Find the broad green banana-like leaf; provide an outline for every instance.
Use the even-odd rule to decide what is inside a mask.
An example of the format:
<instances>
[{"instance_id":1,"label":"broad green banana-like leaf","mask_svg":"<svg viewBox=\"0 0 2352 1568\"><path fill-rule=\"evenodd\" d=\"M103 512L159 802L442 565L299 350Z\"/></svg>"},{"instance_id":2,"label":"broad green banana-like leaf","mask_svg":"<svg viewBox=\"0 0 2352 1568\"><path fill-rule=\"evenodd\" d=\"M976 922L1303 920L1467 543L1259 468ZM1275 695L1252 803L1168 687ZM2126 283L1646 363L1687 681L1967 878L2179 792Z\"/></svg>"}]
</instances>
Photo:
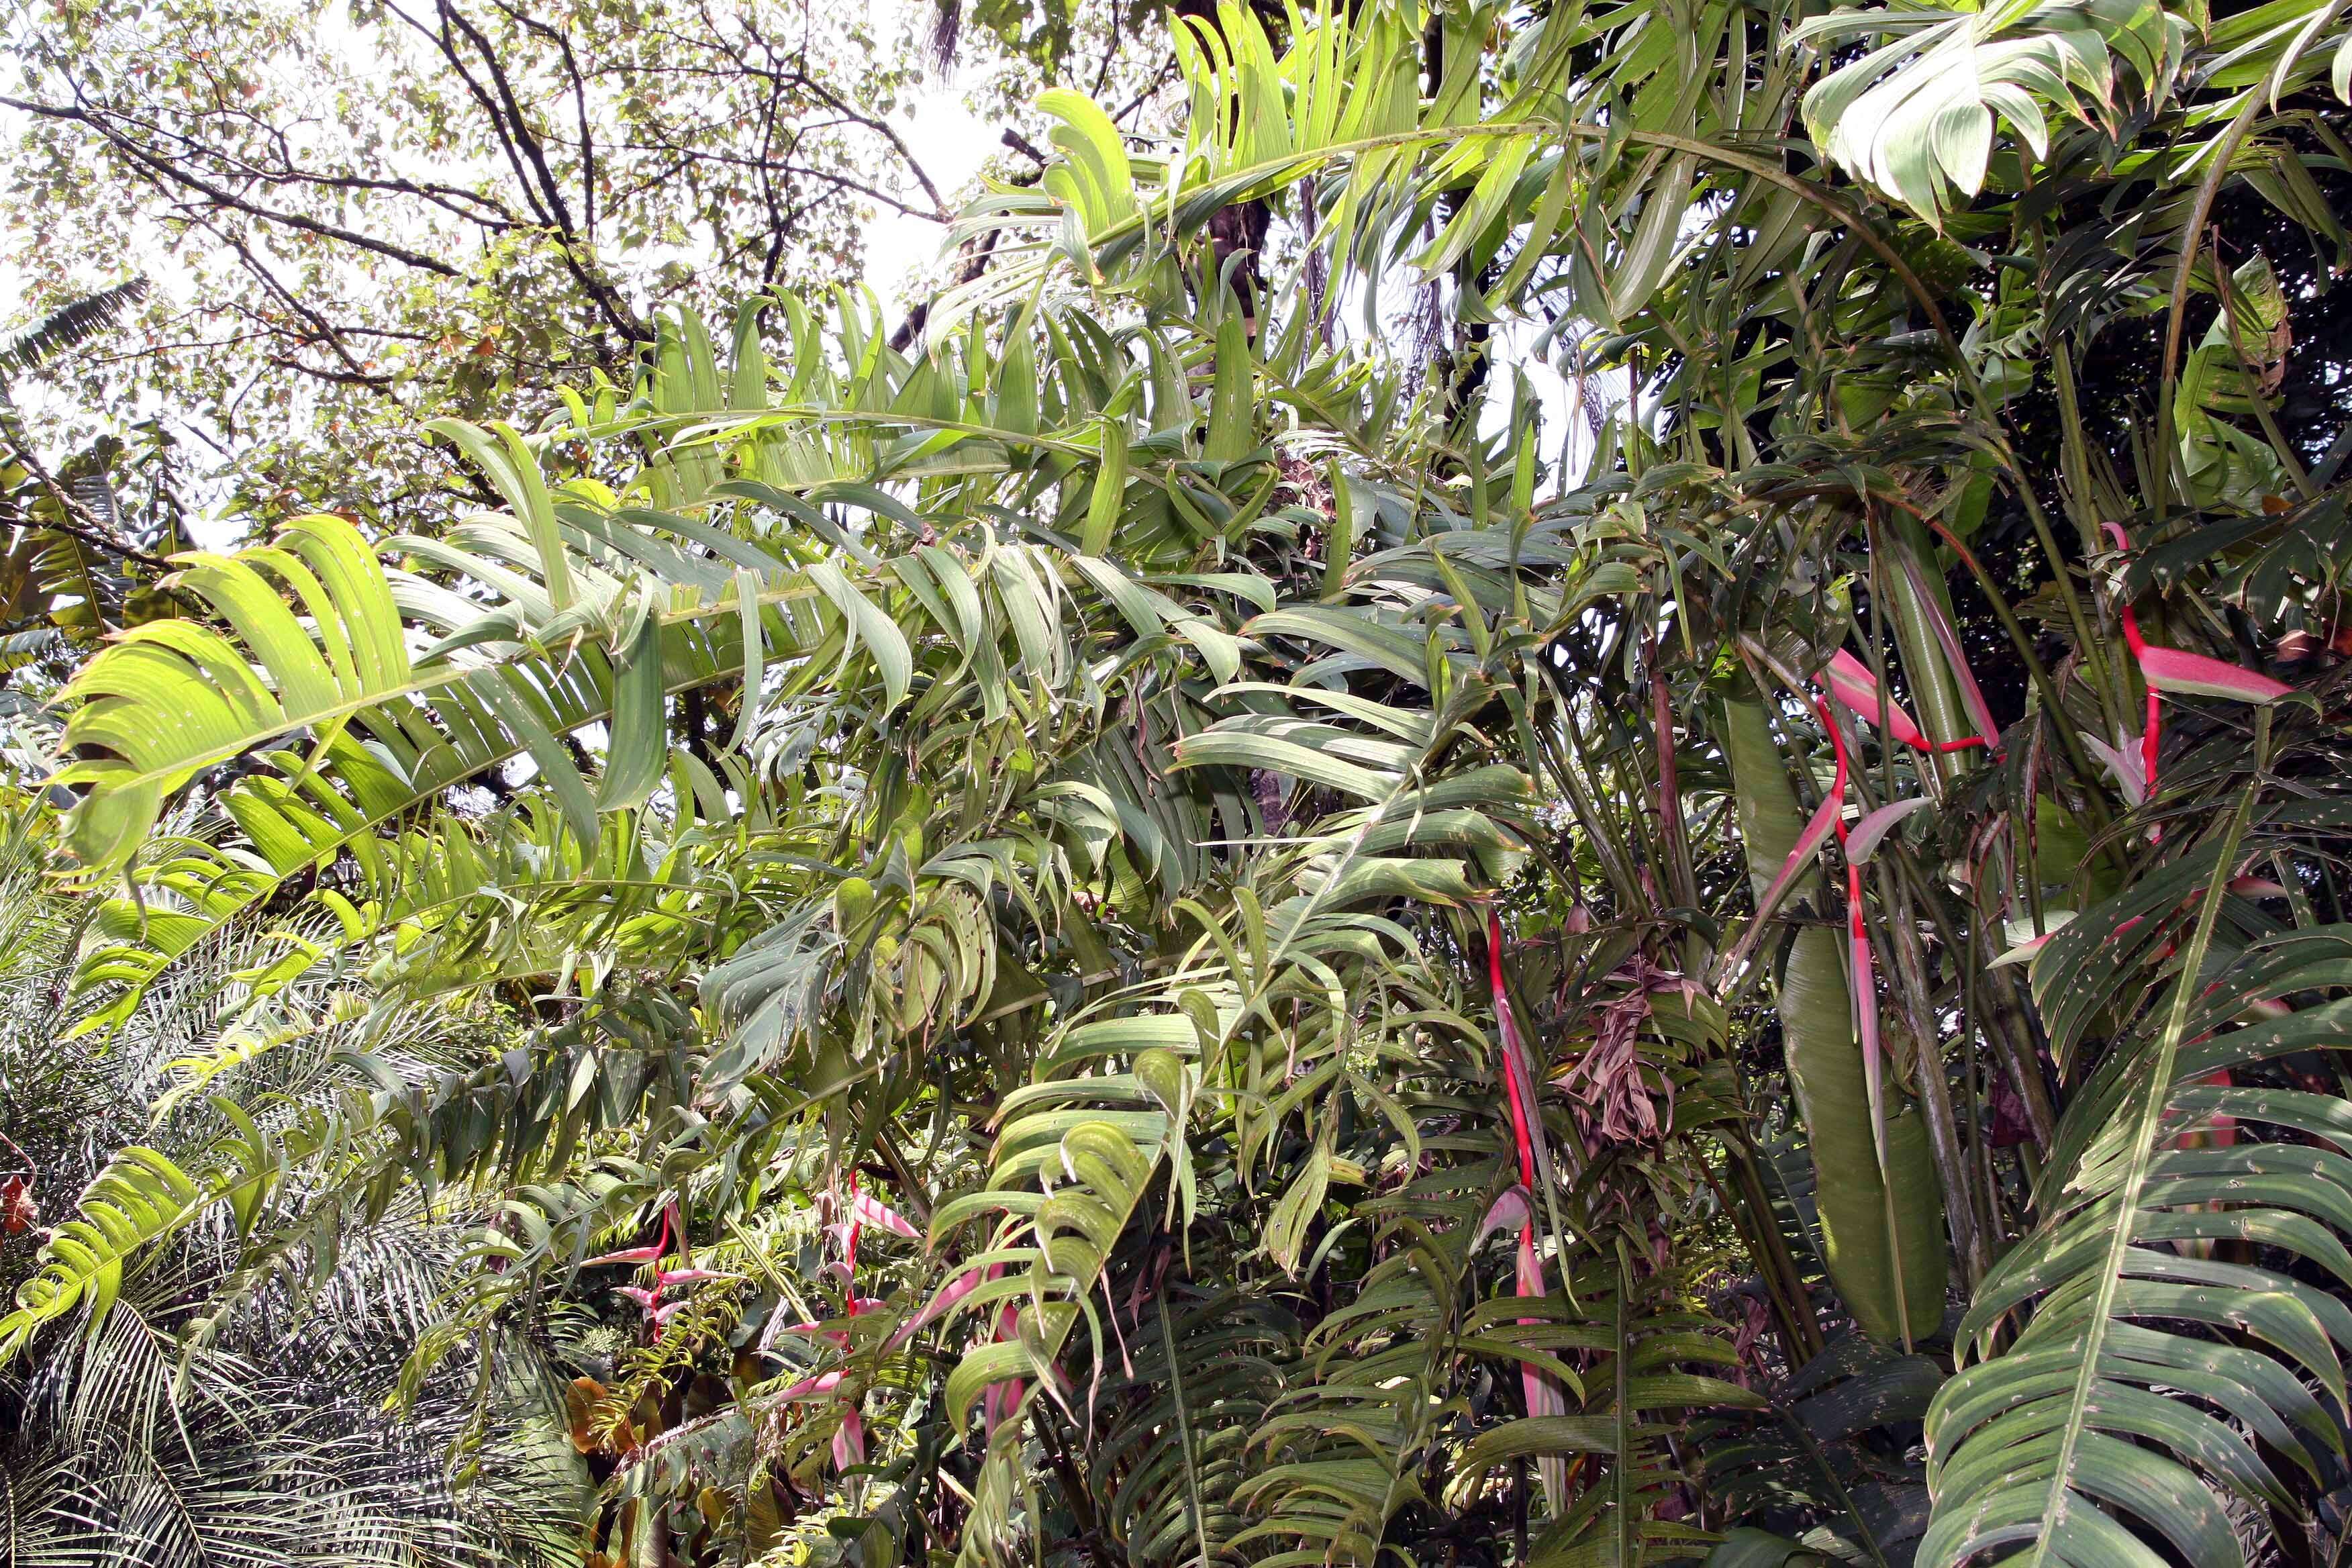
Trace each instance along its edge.
<instances>
[{"instance_id":1,"label":"broad green banana-like leaf","mask_svg":"<svg viewBox=\"0 0 2352 1568\"><path fill-rule=\"evenodd\" d=\"M1825 1259L1832 1281L1858 1325L1881 1343L1908 1345L1937 1331L1944 1317L1947 1276L1939 1190L1922 1117L1911 1108L1887 1118L1884 1172L1873 1133L1870 1100L1838 934L1829 924L1808 923L1794 936L1778 986L1784 1045L1814 1165ZM1752 882L1760 898L1799 840L1803 823L1759 700L1746 693L1726 699L1723 708L1739 824ZM1823 882L1815 873L1799 880L1795 896L1819 901Z\"/></svg>"}]
</instances>

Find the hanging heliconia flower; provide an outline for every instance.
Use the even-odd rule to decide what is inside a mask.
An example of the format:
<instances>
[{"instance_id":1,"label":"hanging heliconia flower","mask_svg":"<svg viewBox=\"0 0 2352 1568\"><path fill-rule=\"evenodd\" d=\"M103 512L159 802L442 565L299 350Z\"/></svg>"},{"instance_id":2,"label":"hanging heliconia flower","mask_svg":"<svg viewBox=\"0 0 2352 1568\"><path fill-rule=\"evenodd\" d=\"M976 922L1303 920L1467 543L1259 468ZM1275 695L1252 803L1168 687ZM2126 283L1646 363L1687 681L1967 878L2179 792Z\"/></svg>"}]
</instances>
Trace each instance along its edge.
<instances>
[{"instance_id":1,"label":"hanging heliconia flower","mask_svg":"<svg viewBox=\"0 0 2352 1568\"><path fill-rule=\"evenodd\" d=\"M674 1198L664 1206L661 1233L654 1243L608 1253L584 1259L582 1268L622 1264L640 1267L658 1264L675 1253L679 1266L674 1268L656 1268L655 1284L650 1287L617 1286L617 1292L638 1305L644 1320L656 1327L666 1323L688 1304L684 1299L665 1300L665 1292L677 1287L727 1277L715 1271L694 1267L680 1205Z\"/></svg>"},{"instance_id":2,"label":"hanging heliconia flower","mask_svg":"<svg viewBox=\"0 0 2352 1568\"><path fill-rule=\"evenodd\" d=\"M2159 773L2162 696L2208 696L2263 705L2293 694L2294 688L2270 677L2214 658L2147 644L2131 604L2118 598L2117 611L2125 639L2145 688L2145 725L2137 745L2138 769L2129 769L2121 747L2108 747L2093 737L2084 738L2108 768L2127 805L2137 806L2155 798ZM1993 964L1997 967L2028 963L2045 946L2055 929L2018 939ZM2241 877L2232 879L2229 890L2245 897L2284 897L2286 889L2261 879ZM2102 529L2121 552L2132 549L2129 534L2117 523L2105 522ZM2135 920L2117 929L2117 937L2140 922ZM2148 837L2157 839L2160 830L2151 827Z\"/></svg>"},{"instance_id":3,"label":"hanging heliconia flower","mask_svg":"<svg viewBox=\"0 0 2352 1568\"><path fill-rule=\"evenodd\" d=\"M840 1236L844 1255L838 1266L844 1277L845 1318L856 1318L885 1306L880 1299L857 1296L855 1279L859 1243L867 1224L908 1239L919 1239L919 1232L901 1215L861 1190L853 1173L846 1218L828 1229ZM832 1439L832 1456L837 1472L845 1472L866 1462L862 1411L856 1403L848 1403ZM807 1378L783 1391L783 1400L836 1392L844 1382L844 1373L838 1370ZM851 1341L847 1329L828 1329L820 1321L788 1325L776 1331L822 1338L845 1352ZM893 1335L891 1345L898 1344L931 1315L928 1312Z\"/></svg>"},{"instance_id":4,"label":"hanging heliconia flower","mask_svg":"<svg viewBox=\"0 0 2352 1568\"><path fill-rule=\"evenodd\" d=\"M924 1327L946 1314L983 1286L1005 1277L1005 1265L1001 1262L968 1269L940 1290L929 1304L893 1332L885 1348L894 1350L907 1342ZM1017 1412L1025 1388L1024 1379L1014 1377L993 1382L984 1389L982 1405L984 1432L992 1437L1000 1423ZM1018 1337L1018 1307L1008 1300L992 1312L992 1342L1010 1342Z\"/></svg>"},{"instance_id":5,"label":"hanging heliconia flower","mask_svg":"<svg viewBox=\"0 0 2352 1568\"><path fill-rule=\"evenodd\" d=\"M1808 868L1815 853L1834 832L1843 844L1849 833L1843 822L1848 771L1843 739L1831 714L1837 707L1874 726L1880 710L1879 686L1868 668L1842 649L1833 655L1818 679L1829 691L1829 700L1815 700L1814 706L1831 737L1838 763L1832 786L1804 827L1786 860L1757 905L1759 921L1778 907L1789 889ZM1889 700L1885 705L1889 731L1895 740L1918 751L1944 753L1987 747L1988 742L1976 735L1944 742L1930 742L1905 709ZM1888 826L1916 806L1911 802L1898 802L1870 814L1856 829L1873 848Z\"/></svg>"},{"instance_id":6,"label":"hanging heliconia flower","mask_svg":"<svg viewBox=\"0 0 2352 1568\"><path fill-rule=\"evenodd\" d=\"M1991 746L1984 736L1973 735L1941 742L1931 741L1906 710L1885 696L1870 668L1843 648L1833 653L1815 680L1827 691L1811 703L1833 749L1834 767L1831 786L1758 904L1757 924L1733 952L1744 959L1771 911L1809 868L1821 847L1834 833L1844 852L1848 909L1847 927L1853 1025L1862 1057L1875 1151L1883 1171L1886 1161L1882 1036L1878 1016L1874 952L1862 898L1862 868L1889 829L1926 803L1914 798L1877 807L1851 828L1844 818L1852 764L1839 712L1875 727L1883 718L1891 739L1921 752L1948 753Z\"/></svg>"},{"instance_id":7,"label":"hanging heliconia flower","mask_svg":"<svg viewBox=\"0 0 2352 1568\"><path fill-rule=\"evenodd\" d=\"M1538 1189L1540 1114L1535 1096L1536 1075L1533 1061L1517 1026L1501 966L1502 932L1497 913L1490 907L1487 911L1488 979L1501 1044L1507 1100L1509 1108L1521 1184L1496 1201L1482 1225L1478 1238L1516 1218L1519 1226L1515 1290L1523 1300L1548 1295L1548 1282L1535 1242L1532 1195ZM1565 1394L1550 1375L1523 1363L1522 1376L1528 1416L1565 1415ZM1555 1517L1567 1502L1567 1461L1557 1455L1538 1459L1539 1475ZM1523 1324L1540 1321L1522 1318Z\"/></svg>"},{"instance_id":8,"label":"hanging heliconia flower","mask_svg":"<svg viewBox=\"0 0 2352 1568\"><path fill-rule=\"evenodd\" d=\"M2264 704L2292 694L2294 688L2267 676L2211 657L2147 645L2130 603L2118 599L2117 609L2126 645L2139 670L2146 691L2146 721L2140 742L2143 798L2152 799L2156 794L2160 744L2160 694L2200 695ZM2132 548L2128 534L2118 523L2107 522L2101 526L2120 552L2127 553Z\"/></svg>"},{"instance_id":9,"label":"hanging heliconia flower","mask_svg":"<svg viewBox=\"0 0 2352 1568\"><path fill-rule=\"evenodd\" d=\"M661 1233L655 1243L608 1253L583 1260L582 1267L618 1264L641 1265L656 1262L668 1254L674 1236L680 1237L679 1249L682 1260L690 1264L690 1255L682 1240L683 1226L678 1204L673 1199L664 1206Z\"/></svg>"},{"instance_id":10,"label":"hanging heliconia flower","mask_svg":"<svg viewBox=\"0 0 2352 1568\"><path fill-rule=\"evenodd\" d=\"M1868 667L1842 647L1832 654L1820 678L1832 699L1866 723L1875 726L1879 720L1882 699L1877 680ZM1976 734L1941 742L1930 741L1909 712L1889 699L1885 701L1886 725L1893 738L1916 751L1941 753L1987 748L1990 742Z\"/></svg>"}]
</instances>

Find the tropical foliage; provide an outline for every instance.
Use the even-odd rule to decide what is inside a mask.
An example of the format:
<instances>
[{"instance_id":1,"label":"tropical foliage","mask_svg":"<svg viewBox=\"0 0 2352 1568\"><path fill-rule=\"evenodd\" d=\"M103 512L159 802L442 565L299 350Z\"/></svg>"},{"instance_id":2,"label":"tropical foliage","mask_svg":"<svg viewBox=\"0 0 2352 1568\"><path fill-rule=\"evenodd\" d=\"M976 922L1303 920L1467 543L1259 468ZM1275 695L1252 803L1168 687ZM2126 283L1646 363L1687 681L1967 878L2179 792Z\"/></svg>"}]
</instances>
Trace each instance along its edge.
<instances>
[{"instance_id":1,"label":"tropical foliage","mask_svg":"<svg viewBox=\"0 0 2352 1568\"><path fill-rule=\"evenodd\" d=\"M137 1313L195 1378L261 1353L271 1443L326 1443L308 1388L360 1357L403 1437L454 1456L408 1541L348 1548L646 1563L2250 1563L2341 1557L2352 1215L2339 595L2346 536L2340 411L2282 424L2297 313L2338 257L2352 38L2336 5L2285 0L2231 15L2093 1L1958 12L1621 1L1217 14L1175 33L1191 105L1181 141L1140 143L1082 92L1051 92L1052 163L971 204L957 236L985 257L902 349L859 300L751 299L726 331L670 317L631 386L583 386L537 426L434 424L496 501L438 532L378 538L321 512L240 553L179 556L173 616L120 630L63 694L62 815L24 806L26 853L61 858L63 1000L30 1056L131 1075L70 1215L46 1154L26 1162L56 1218L0 1338L64 1410ZM189 1476L262 1493L162 1430L184 1382L151 1382L139 1439ZM386 1481L303 1458L303 1506L360 1520ZM262 1354L342 1292L376 1300L332 1352ZM2119 342L2146 352L2125 386L2089 373Z\"/></svg>"},{"instance_id":2,"label":"tropical foliage","mask_svg":"<svg viewBox=\"0 0 2352 1568\"><path fill-rule=\"evenodd\" d=\"M234 1205L195 1215L100 1284L89 1332L52 1336L0 1386L0 1531L11 1563L448 1563L566 1556L591 1480L550 1413L562 1411L562 1385L551 1362L519 1335L480 1340L392 1410L404 1361L436 1319L439 1285L464 1246L462 1230L406 1194L361 1226L313 1226L289 1269L246 1273ZM352 1048L362 1005L348 987L324 983L288 988L265 1014L240 1013L236 952L227 949L153 994L113 1032L105 1054L59 1049L57 1027L96 906L47 885L56 870L31 803L10 798L0 870L7 962L0 1034L0 1119L14 1135L0 1149L0 1254L18 1279L34 1260L38 1222L84 1184L84 1214L149 1214L138 1180L163 1180L230 1126L202 1091L237 1096L273 1127L371 1083L365 1070L423 1081L468 1058L478 1041L398 1028L362 1058ZM445 1461L460 1446L478 1455L472 1477L460 1486ZM495 1359L492 1402L480 1400L485 1366ZM71 1229L49 1234L48 1247L72 1247Z\"/></svg>"}]
</instances>

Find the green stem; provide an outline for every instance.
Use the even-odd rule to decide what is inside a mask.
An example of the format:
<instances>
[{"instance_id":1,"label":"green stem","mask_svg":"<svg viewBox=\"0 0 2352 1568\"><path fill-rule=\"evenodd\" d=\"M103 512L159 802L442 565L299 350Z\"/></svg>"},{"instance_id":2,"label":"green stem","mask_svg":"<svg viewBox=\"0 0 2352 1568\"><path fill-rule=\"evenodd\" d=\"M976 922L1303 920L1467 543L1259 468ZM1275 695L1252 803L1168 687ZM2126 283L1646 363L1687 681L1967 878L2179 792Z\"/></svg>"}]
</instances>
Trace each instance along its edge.
<instances>
[{"instance_id":1,"label":"green stem","mask_svg":"<svg viewBox=\"0 0 2352 1568\"><path fill-rule=\"evenodd\" d=\"M2149 510L2150 521L2160 524L2168 510L2174 441L2174 404L2187 301L2199 246L2219 191L2227 178L2240 142L2269 100L2264 92L2249 90L2243 105L2213 145L2210 166L2198 186L2182 234L2168 311L2166 331L2159 366L2159 391Z\"/></svg>"},{"instance_id":2,"label":"green stem","mask_svg":"<svg viewBox=\"0 0 2352 1568\"><path fill-rule=\"evenodd\" d=\"M1163 1295L1159 1314L1173 1401L1177 1413L1179 1442L1184 1466L1188 1504L1202 1568L1214 1562L1205 1533L1205 1522L1189 1409L1181 1382L1180 1358L1172 1326L1172 1300Z\"/></svg>"}]
</instances>

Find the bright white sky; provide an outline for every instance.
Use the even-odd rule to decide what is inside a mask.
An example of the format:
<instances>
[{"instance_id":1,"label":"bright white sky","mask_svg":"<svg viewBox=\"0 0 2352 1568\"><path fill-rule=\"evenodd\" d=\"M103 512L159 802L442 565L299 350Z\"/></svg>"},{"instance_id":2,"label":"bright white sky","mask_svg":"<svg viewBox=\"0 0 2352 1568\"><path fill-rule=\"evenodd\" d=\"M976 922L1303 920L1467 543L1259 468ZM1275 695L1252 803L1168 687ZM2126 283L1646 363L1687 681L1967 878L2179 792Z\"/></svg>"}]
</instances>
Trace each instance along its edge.
<instances>
[{"instance_id":1,"label":"bright white sky","mask_svg":"<svg viewBox=\"0 0 2352 1568\"><path fill-rule=\"evenodd\" d=\"M978 85L966 67L947 79L928 81L911 96L898 130L912 154L952 205L968 192L986 159L1003 151L999 129L983 121L968 108L966 98ZM886 209L867 229L866 280L886 303L895 305L902 290L937 258L943 237L942 226ZM935 10L934 0L887 0L892 22L876 29L878 37L893 36L897 18L917 14L926 25Z\"/></svg>"}]
</instances>

